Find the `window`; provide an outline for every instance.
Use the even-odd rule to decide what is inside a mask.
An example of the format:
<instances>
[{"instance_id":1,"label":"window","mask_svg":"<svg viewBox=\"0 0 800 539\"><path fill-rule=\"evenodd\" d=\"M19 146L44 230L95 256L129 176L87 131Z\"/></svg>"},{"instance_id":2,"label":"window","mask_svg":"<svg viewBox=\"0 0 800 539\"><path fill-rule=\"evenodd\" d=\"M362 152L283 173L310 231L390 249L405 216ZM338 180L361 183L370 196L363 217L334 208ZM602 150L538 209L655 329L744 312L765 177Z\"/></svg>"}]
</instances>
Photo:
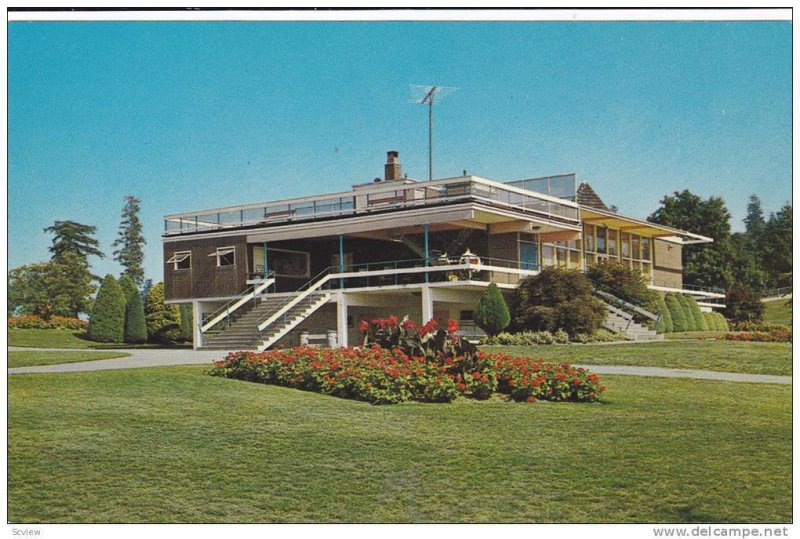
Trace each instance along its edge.
<instances>
[{"instance_id":1,"label":"window","mask_svg":"<svg viewBox=\"0 0 800 539\"><path fill-rule=\"evenodd\" d=\"M651 260L651 242L650 238L641 237L642 260L648 261Z\"/></svg>"},{"instance_id":2,"label":"window","mask_svg":"<svg viewBox=\"0 0 800 539\"><path fill-rule=\"evenodd\" d=\"M268 263L271 269L275 271L276 276L280 276L294 278L310 278L310 255L306 252L277 249L270 249L269 254Z\"/></svg>"},{"instance_id":3,"label":"window","mask_svg":"<svg viewBox=\"0 0 800 539\"><path fill-rule=\"evenodd\" d=\"M191 251L180 251L174 253L172 257L165 262L168 264L173 264L173 270L180 270L191 269Z\"/></svg>"},{"instance_id":4,"label":"window","mask_svg":"<svg viewBox=\"0 0 800 539\"><path fill-rule=\"evenodd\" d=\"M617 256L617 231L608 229L608 234L607 241L608 253L609 255L615 257Z\"/></svg>"},{"instance_id":5,"label":"window","mask_svg":"<svg viewBox=\"0 0 800 539\"><path fill-rule=\"evenodd\" d=\"M607 229L600 227L596 227L596 247L597 253L606 253L606 233Z\"/></svg>"},{"instance_id":6,"label":"window","mask_svg":"<svg viewBox=\"0 0 800 539\"><path fill-rule=\"evenodd\" d=\"M622 232L620 235L621 253L623 257L628 258L630 257L630 234Z\"/></svg>"},{"instance_id":7,"label":"window","mask_svg":"<svg viewBox=\"0 0 800 539\"><path fill-rule=\"evenodd\" d=\"M473 321L473 311L471 310L461 310L459 316L460 321Z\"/></svg>"},{"instance_id":8,"label":"window","mask_svg":"<svg viewBox=\"0 0 800 539\"><path fill-rule=\"evenodd\" d=\"M209 255L211 257L216 257L216 264L218 267L231 266L235 266L235 247L231 246L227 247L222 247L218 248L215 252Z\"/></svg>"},{"instance_id":9,"label":"window","mask_svg":"<svg viewBox=\"0 0 800 539\"><path fill-rule=\"evenodd\" d=\"M585 250L588 252L595 252L594 243L594 227L591 225L584 225L584 234Z\"/></svg>"},{"instance_id":10,"label":"window","mask_svg":"<svg viewBox=\"0 0 800 539\"><path fill-rule=\"evenodd\" d=\"M519 244L520 256L520 269L526 269L533 270L538 268L538 247L537 243L520 240Z\"/></svg>"}]
</instances>

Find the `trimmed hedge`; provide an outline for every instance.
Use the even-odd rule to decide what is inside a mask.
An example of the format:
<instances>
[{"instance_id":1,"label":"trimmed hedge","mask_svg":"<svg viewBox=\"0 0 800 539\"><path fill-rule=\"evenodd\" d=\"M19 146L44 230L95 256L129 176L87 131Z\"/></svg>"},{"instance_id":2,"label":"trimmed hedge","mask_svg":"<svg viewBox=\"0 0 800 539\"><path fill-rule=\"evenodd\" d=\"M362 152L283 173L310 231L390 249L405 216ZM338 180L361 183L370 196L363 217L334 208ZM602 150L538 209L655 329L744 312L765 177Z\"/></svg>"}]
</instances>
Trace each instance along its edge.
<instances>
[{"instance_id":1,"label":"trimmed hedge","mask_svg":"<svg viewBox=\"0 0 800 539\"><path fill-rule=\"evenodd\" d=\"M709 331L717 331L717 322L713 312L703 312L703 318Z\"/></svg>"},{"instance_id":2,"label":"trimmed hedge","mask_svg":"<svg viewBox=\"0 0 800 539\"><path fill-rule=\"evenodd\" d=\"M7 325L9 329L48 329L71 330L85 330L89 322L77 318L53 316L47 321L36 315L25 315L27 316L9 317L7 321Z\"/></svg>"},{"instance_id":3,"label":"trimmed hedge","mask_svg":"<svg viewBox=\"0 0 800 539\"><path fill-rule=\"evenodd\" d=\"M665 302L670 314L672 320L674 332L684 332L689 331L687 320L680 302L677 298L675 294L669 293L665 297Z\"/></svg>"},{"instance_id":4,"label":"trimmed hedge","mask_svg":"<svg viewBox=\"0 0 800 539\"><path fill-rule=\"evenodd\" d=\"M664 298L660 293L652 304L656 314L660 315L660 320L656 322L654 328L657 333L671 333L673 330L673 323L671 315Z\"/></svg>"},{"instance_id":5,"label":"trimmed hedge","mask_svg":"<svg viewBox=\"0 0 800 539\"><path fill-rule=\"evenodd\" d=\"M94 304L87 331L89 339L98 342L104 342L119 343L123 342L125 321L126 296L123 290L113 275L109 274L103 279Z\"/></svg>"},{"instance_id":6,"label":"trimmed hedge","mask_svg":"<svg viewBox=\"0 0 800 539\"><path fill-rule=\"evenodd\" d=\"M683 294L678 294L678 299L681 306L683 310L684 315L687 321L687 331L698 331L699 326L698 322L695 318L694 312L692 308L691 303L692 298L690 296Z\"/></svg>"}]
</instances>

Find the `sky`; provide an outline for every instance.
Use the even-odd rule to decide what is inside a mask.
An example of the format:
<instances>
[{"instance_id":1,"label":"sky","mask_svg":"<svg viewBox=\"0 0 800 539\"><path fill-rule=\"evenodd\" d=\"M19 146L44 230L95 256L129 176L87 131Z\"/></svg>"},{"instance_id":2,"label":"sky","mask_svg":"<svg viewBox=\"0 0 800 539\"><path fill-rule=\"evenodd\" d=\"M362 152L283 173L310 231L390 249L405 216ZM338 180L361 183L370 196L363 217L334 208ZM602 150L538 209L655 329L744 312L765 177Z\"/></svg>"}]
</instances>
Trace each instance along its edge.
<instances>
[{"instance_id":1,"label":"sky","mask_svg":"<svg viewBox=\"0 0 800 539\"><path fill-rule=\"evenodd\" d=\"M141 198L147 278L163 279L161 236L165 214L339 191L382 175L387 150L396 150L409 177L427 179L427 108L409 102L409 84L436 84L459 88L434 110L434 178L470 173L502 181L573 172L625 215L643 218L657 209L663 196L686 188L703 197L722 196L731 212L733 230L742 230L748 195L758 194L768 215L791 199L791 26L789 22L602 22L598 23L510 22L11 22L8 35L8 267L46 260L51 239L42 229L57 220L73 220L96 226L105 260L91 259L96 275L122 271L111 256L125 194Z\"/></svg>"}]
</instances>

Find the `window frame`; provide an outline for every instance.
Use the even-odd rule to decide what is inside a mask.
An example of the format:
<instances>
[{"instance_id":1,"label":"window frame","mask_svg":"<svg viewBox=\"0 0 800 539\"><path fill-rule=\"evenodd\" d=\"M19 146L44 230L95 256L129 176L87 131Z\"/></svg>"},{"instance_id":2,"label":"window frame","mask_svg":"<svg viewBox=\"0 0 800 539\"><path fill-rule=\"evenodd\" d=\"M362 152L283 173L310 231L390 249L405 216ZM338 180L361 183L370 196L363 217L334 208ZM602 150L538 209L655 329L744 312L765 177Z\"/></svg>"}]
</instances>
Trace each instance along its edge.
<instances>
[{"instance_id":1,"label":"window frame","mask_svg":"<svg viewBox=\"0 0 800 539\"><path fill-rule=\"evenodd\" d=\"M215 251L208 256L211 257L215 257L216 261L216 267L221 268L236 267L236 246L226 246L224 247L217 247ZM221 264L222 257L227 255L232 253L233 257L231 264Z\"/></svg>"},{"instance_id":2,"label":"window frame","mask_svg":"<svg viewBox=\"0 0 800 539\"><path fill-rule=\"evenodd\" d=\"M175 251L172 255L165 263L173 265L173 271L183 271L192 269L192 251L190 250L188 251ZM189 263L188 267L179 267L179 264L183 262L188 259ZM182 256L184 258L178 258Z\"/></svg>"}]
</instances>

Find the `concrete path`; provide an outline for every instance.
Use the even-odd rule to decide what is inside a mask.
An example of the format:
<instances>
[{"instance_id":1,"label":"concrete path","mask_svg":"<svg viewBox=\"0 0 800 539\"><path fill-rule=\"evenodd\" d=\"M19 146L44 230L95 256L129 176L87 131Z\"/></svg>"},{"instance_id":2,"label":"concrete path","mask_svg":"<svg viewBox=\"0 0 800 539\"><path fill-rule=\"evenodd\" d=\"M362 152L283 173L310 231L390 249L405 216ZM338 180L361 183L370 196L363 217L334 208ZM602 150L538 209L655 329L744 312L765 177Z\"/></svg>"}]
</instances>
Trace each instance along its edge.
<instances>
[{"instance_id":1,"label":"concrete path","mask_svg":"<svg viewBox=\"0 0 800 539\"><path fill-rule=\"evenodd\" d=\"M194 364L209 364L224 357L228 353L223 351L197 351L186 349L169 350L159 349L119 349L111 351L129 354L129 357L52 365L9 368L7 374L78 372ZM792 376L765 375L710 371L639 366L581 365L576 365L590 370L598 374L615 374L624 375L696 379L777 384L792 384ZM76 350L9 347L9 351L44 351L63 352Z\"/></svg>"}]
</instances>

